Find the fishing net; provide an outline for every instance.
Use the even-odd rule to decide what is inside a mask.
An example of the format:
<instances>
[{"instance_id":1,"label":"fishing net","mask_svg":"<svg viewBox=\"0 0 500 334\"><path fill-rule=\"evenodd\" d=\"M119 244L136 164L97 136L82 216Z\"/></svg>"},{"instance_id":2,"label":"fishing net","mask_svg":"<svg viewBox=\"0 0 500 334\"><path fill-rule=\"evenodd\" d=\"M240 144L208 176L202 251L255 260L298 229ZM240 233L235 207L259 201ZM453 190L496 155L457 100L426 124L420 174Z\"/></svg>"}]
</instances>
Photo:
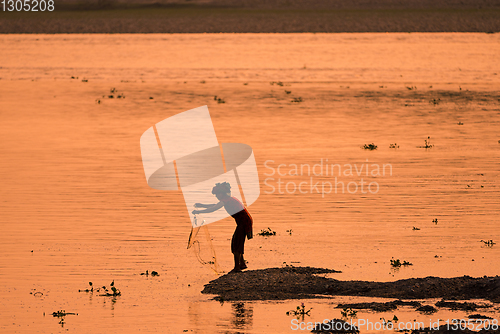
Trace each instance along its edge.
<instances>
[{"instance_id":1,"label":"fishing net","mask_svg":"<svg viewBox=\"0 0 500 334\"><path fill-rule=\"evenodd\" d=\"M197 227L192 227L191 232L189 237L187 249L192 249L196 257L201 264L208 267L212 270L218 275L222 273L222 271L218 264L216 255L215 250L213 246L211 237L208 228L205 224Z\"/></svg>"}]
</instances>

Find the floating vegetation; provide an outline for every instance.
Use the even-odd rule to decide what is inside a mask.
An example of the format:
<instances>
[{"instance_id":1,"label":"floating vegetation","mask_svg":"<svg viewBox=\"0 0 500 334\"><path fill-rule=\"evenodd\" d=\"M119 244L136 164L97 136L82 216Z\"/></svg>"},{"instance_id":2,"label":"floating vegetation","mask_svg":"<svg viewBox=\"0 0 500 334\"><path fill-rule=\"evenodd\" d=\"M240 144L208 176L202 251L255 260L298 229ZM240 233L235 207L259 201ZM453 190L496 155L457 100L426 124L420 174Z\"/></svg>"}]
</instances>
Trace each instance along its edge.
<instances>
[{"instance_id":1,"label":"floating vegetation","mask_svg":"<svg viewBox=\"0 0 500 334\"><path fill-rule=\"evenodd\" d=\"M64 310L59 310L57 311L52 313L52 316L55 317L60 318L59 324L63 327L65 323L64 318L68 315L78 315L77 313L67 312Z\"/></svg>"},{"instance_id":2,"label":"floating vegetation","mask_svg":"<svg viewBox=\"0 0 500 334\"><path fill-rule=\"evenodd\" d=\"M463 125L463 123L462 122L458 122L457 125Z\"/></svg>"},{"instance_id":3,"label":"floating vegetation","mask_svg":"<svg viewBox=\"0 0 500 334\"><path fill-rule=\"evenodd\" d=\"M111 87L110 92L107 96L105 95L102 96L102 98L107 98L111 99L115 98L115 96L118 92L116 88L112 88ZM123 93L121 93L117 95L116 96L116 98L122 99L120 98L125 98L125 97ZM100 99L96 99L96 103L99 104L101 103L101 101ZM149 98L152 99L152 97Z\"/></svg>"},{"instance_id":4,"label":"floating vegetation","mask_svg":"<svg viewBox=\"0 0 500 334\"><path fill-rule=\"evenodd\" d=\"M91 287L90 289L80 290L78 291L81 292L92 292L94 291L93 284L92 282L89 282L89 286Z\"/></svg>"},{"instance_id":5,"label":"floating vegetation","mask_svg":"<svg viewBox=\"0 0 500 334\"><path fill-rule=\"evenodd\" d=\"M244 83L242 84L244 85L248 85L248 82Z\"/></svg>"},{"instance_id":6,"label":"floating vegetation","mask_svg":"<svg viewBox=\"0 0 500 334\"><path fill-rule=\"evenodd\" d=\"M415 86L407 86L405 87L409 90L415 90L418 88Z\"/></svg>"},{"instance_id":7,"label":"floating vegetation","mask_svg":"<svg viewBox=\"0 0 500 334\"><path fill-rule=\"evenodd\" d=\"M399 259L395 259L393 257L390 261L391 266L394 268L398 268L402 266L409 266L413 265L413 264L405 260L402 263Z\"/></svg>"},{"instance_id":8,"label":"floating vegetation","mask_svg":"<svg viewBox=\"0 0 500 334\"><path fill-rule=\"evenodd\" d=\"M89 282L90 289L79 290L79 292L84 292L89 293L87 292L93 293L94 291L102 294L99 295L102 296L111 296L115 297L121 295L121 292L114 285L114 280L110 283L110 287L109 289L105 286L99 287L94 289L93 282Z\"/></svg>"},{"instance_id":9,"label":"floating vegetation","mask_svg":"<svg viewBox=\"0 0 500 334\"><path fill-rule=\"evenodd\" d=\"M368 150L376 150L378 146L373 143L369 144L365 144L364 146L362 146L363 149Z\"/></svg>"},{"instance_id":10,"label":"floating vegetation","mask_svg":"<svg viewBox=\"0 0 500 334\"><path fill-rule=\"evenodd\" d=\"M152 272L150 274L148 270L146 270L146 272L140 274L140 275L144 275L147 276L151 275L152 277L159 276L158 272L154 271L150 271Z\"/></svg>"},{"instance_id":11,"label":"floating vegetation","mask_svg":"<svg viewBox=\"0 0 500 334\"><path fill-rule=\"evenodd\" d=\"M491 247L495 244L496 244L493 240L489 240L485 241L486 240L481 240L479 241L485 243L483 244L489 247Z\"/></svg>"},{"instance_id":12,"label":"floating vegetation","mask_svg":"<svg viewBox=\"0 0 500 334\"><path fill-rule=\"evenodd\" d=\"M384 327L388 327L388 324L392 324L393 322L396 323L400 320L398 318L395 314L392 319L388 320L387 320L383 317L378 319L382 320L382 322L384 326Z\"/></svg>"},{"instance_id":13,"label":"floating vegetation","mask_svg":"<svg viewBox=\"0 0 500 334\"><path fill-rule=\"evenodd\" d=\"M423 148L428 149L433 147L433 146L430 142L430 136L428 136L428 138L423 141L425 141L425 145L423 146L416 146L419 148Z\"/></svg>"},{"instance_id":14,"label":"floating vegetation","mask_svg":"<svg viewBox=\"0 0 500 334\"><path fill-rule=\"evenodd\" d=\"M78 79L78 77L72 76L71 75L71 79Z\"/></svg>"},{"instance_id":15,"label":"floating vegetation","mask_svg":"<svg viewBox=\"0 0 500 334\"><path fill-rule=\"evenodd\" d=\"M436 218L431 221L437 225L438 221L438 219L437 218Z\"/></svg>"},{"instance_id":16,"label":"floating vegetation","mask_svg":"<svg viewBox=\"0 0 500 334\"><path fill-rule=\"evenodd\" d=\"M396 144L398 143L393 143L395 144L391 144L390 143L389 148L394 149L398 149L399 147L400 146Z\"/></svg>"},{"instance_id":17,"label":"floating vegetation","mask_svg":"<svg viewBox=\"0 0 500 334\"><path fill-rule=\"evenodd\" d=\"M199 82L202 84L205 84L206 82L207 81L203 80Z\"/></svg>"},{"instance_id":18,"label":"floating vegetation","mask_svg":"<svg viewBox=\"0 0 500 334\"><path fill-rule=\"evenodd\" d=\"M345 307L347 308L343 308L342 312L341 310L341 315L342 317L347 319L351 318L355 318L357 315L358 311L354 310L351 308Z\"/></svg>"},{"instance_id":19,"label":"floating vegetation","mask_svg":"<svg viewBox=\"0 0 500 334\"><path fill-rule=\"evenodd\" d=\"M76 313L67 312L64 310L58 310L60 311L53 312L52 315L54 317L64 317L68 315L79 315Z\"/></svg>"},{"instance_id":20,"label":"floating vegetation","mask_svg":"<svg viewBox=\"0 0 500 334\"><path fill-rule=\"evenodd\" d=\"M88 82L88 79L84 79L86 78L82 79L82 82L86 82L84 83Z\"/></svg>"},{"instance_id":21,"label":"floating vegetation","mask_svg":"<svg viewBox=\"0 0 500 334\"><path fill-rule=\"evenodd\" d=\"M225 101L221 98L219 98L219 97L215 95L214 98L215 101L217 101L217 103L225 103Z\"/></svg>"},{"instance_id":22,"label":"floating vegetation","mask_svg":"<svg viewBox=\"0 0 500 334\"><path fill-rule=\"evenodd\" d=\"M265 236L275 236L276 234L276 232L272 230L268 227L267 231L266 229L262 230L256 235Z\"/></svg>"},{"instance_id":23,"label":"floating vegetation","mask_svg":"<svg viewBox=\"0 0 500 334\"><path fill-rule=\"evenodd\" d=\"M296 98L295 98L290 101L293 103L298 103L303 102L302 98L300 97Z\"/></svg>"},{"instance_id":24,"label":"floating vegetation","mask_svg":"<svg viewBox=\"0 0 500 334\"><path fill-rule=\"evenodd\" d=\"M291 91L289 91L285 90L286 95L287 94L291 94Z\"/></svg>"},{"instance_id":25,"label":"floating vegetation","mask_svg":"<svg viewBox=\"0 0 500 334\"><path fill-rule=\"evenodd\" d=\"M429 103L433 103L434 105L438 105L440 102L441 101L439 97L437 100L435 99L430 100Z\"/></svg>"},{"instance_id":26,"label":"floating vegetation","mask_svg":"<svg viewBox=\"0 0 500 334\"><path fill-rule=\"evenodd\" d=\"M302 304L295 309L296 310L287 311L286 314L287 315L301 316L303 317L306 315L310 316L309 312L313 309L311 308L307 310L303 302Z\"/></svg>"},{"instance_id":27,"label":"floating vegetation","mask_svg":"<svg viewBox=\"0 0 500 334\"><path fill-rule=\"evenodd\" d=\"M272 81L274 82L270 82L271 85L275 85L275 84L279 86L284 86L283 82L280 81L276 82Z\"/></svg>"}]
</instances>

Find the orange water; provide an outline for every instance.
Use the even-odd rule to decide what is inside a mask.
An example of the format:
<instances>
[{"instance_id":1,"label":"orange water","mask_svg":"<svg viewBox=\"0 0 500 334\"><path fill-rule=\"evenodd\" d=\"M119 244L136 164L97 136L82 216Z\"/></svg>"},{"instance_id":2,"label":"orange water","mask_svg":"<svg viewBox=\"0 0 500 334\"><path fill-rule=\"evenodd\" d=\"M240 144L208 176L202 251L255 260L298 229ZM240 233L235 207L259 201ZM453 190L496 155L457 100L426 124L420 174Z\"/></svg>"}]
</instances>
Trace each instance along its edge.
<instances>
[{"instance_id":1,"label":"orange water","mask_svg":"<svg viewBox=\"0 0 500 334\"><path fill-rule=\"evenodd\" d=\"M1 333L182 333L184 329L194 333L291 333L287 312L302 301L219 303L200 293L204 284L217 277L210 269L199 264L192 252L186 249L190 226L181 192L156 191L146 186L138 139L147 128L169 116L202 105L208 105L219 142L241 142L253 147L259 171L262 195L249 209L255 221L255 233L269 227L277 232L277 237L256 237L247 243L246 254L251 269L277 267L285 264L319 266L342 270L335 278L385 281L411 277L438 277L498 275L499 246L485 247L480 239L499 241L500 84L498 62L500 36L496 34L176 34L164 35L0 35L0 141L1 145L0 326ZM301 182L336 182L332 175L268 176L281 163L281 173L291 172L291 164L321 164L392 166L392 173L377 177L360 175L338 177L337 182L376 182L380 187L377 193L329 193L290 191ZM230 239L235 223L229 219L209 226L221 268L231 270ZM351 297L304 301L313 309L309 322L341 316L336 304ZM358 313L359 318L392 318L393 313L403 320L466 317L464 313L441 312L429 318L406 309L386 314ZM115 299L78 292L92 282L96 285L107 285L113 280L123 294ZM413 262L413 266L394 271L389 264L392 257ZM49 314L62 309L79 315L66 317L64 326ZM289 191L269 193L279 180L289 185ZM125 99L105 99L112 87L125 95ZM379 148L373 151L362 150L361 146L374 142ZM139 275L146 270L160 272L159 278ZM430 135L432 149L419 148ZM214 94L225 99L225 105L214 101ZM489 314L499 319L498 308ZM43 291L43 297L29 293ZM303 102L290 102L300 96ZM388 147L397 142L399 149ZM269 83L282 81L284 86Z\"/></svg>"}]
</instances>

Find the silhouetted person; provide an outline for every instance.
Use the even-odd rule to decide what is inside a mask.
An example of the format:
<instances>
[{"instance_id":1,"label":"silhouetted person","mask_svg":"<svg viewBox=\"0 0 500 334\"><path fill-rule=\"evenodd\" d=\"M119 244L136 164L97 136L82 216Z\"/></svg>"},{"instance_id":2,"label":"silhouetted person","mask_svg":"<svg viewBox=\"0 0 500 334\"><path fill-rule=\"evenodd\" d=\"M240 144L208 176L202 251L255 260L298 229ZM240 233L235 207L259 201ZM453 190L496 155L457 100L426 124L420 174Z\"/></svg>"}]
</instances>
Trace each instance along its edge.
<instances>
[{"instance_id":1,"label":"silhouetted person","mask_svg":"<svg viewBox=\"0 0 500 334\"><path fill-rule=\"evenodd\" d=\"M251 239L253 236L252 230L253 220L251 216L242 203L235 197L231 197L231 187L229 183L224 182L222 183L218 183L213 187L212 192L217 198L220 201L216 204L208 204L196 203L194 207L201 207L206 209L204 210L196 210L192 211L193 214L206 213L210 213L224 207L227 212L235 219L237 226L233 235L231 243L231 250L234 256L234 269L229 272L237 272L247 268L247 266L243 257L245 238Z\"/></svg>"}]
</instances>

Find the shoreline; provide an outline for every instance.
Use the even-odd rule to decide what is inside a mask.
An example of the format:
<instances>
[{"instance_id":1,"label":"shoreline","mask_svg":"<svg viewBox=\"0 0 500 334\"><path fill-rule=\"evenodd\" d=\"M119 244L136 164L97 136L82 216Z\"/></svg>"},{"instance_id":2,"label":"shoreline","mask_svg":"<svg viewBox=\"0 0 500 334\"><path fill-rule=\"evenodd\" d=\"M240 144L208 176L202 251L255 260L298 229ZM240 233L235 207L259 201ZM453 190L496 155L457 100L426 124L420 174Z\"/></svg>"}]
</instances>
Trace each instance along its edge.
<instances>
[{"instance_id":1,"label":"shoreline","mask_svg":"<svg viewBox=\"0 0 500 334\"><path fill-rule=\"evenodd\" d=\"M220 301L278 300L325 298L336 296L356 296L413 300L418 299L441 298L445 300L455 300L484 299L494 303L500 303L500 276L475 278L467 276L448 278L432 277L403 279L391 282L352 281L344 281L318 276L316 274L338 273L338 271L323 268L299 267L288 266L281 268L274 268L251 270L233 274L226 274L206 284L201 293L218 295L213 298Z\"/></svg>"}]
</instances>

